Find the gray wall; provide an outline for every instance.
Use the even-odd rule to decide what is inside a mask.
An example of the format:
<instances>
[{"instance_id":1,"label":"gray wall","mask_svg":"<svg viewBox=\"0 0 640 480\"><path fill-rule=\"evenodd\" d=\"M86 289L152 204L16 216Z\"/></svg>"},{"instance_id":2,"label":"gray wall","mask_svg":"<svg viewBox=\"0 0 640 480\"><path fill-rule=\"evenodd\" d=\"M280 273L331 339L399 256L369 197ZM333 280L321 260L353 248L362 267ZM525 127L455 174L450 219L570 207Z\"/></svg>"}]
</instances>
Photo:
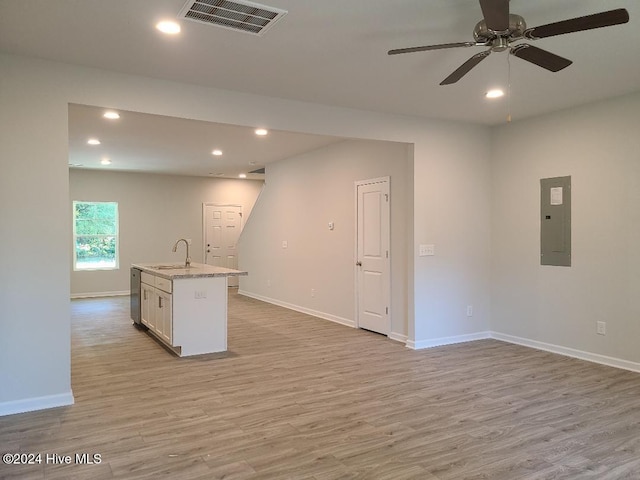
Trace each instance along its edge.
<instances>
[{"instance_id":1,"label":"gray wall","mask_svg":"<svg viewBox=\"0 0 640 480\"><path fill-rule=\"evenodd\" d=\"M605 363L612 357L637 363L630 368L638 369L640 358L640 209L640 94L634 94L497 128L492 135L492 329L534 346L560 346L553 349L572 354L574 349ZM539 257L539 179L567 175L572 176L572 267L540 266ZM596 335L596 321L607 321L607 336Z\"/></svg>"},{"instance_id":2,"label":"gray wall","mask_svg":"<svg viewBox=\"0 0 640 480\"><path fill-rule=\"evenodd\" d=\"M296 157L268 165L264 191L240 241L241 268L249 271L251 275L240 279L241 291L252 296L312 313L349 325L355 325L355 278L354 274L355 232L355 181L390 176L391 200L392 335L403 340L407 339L408 254L407 250L408 224L407 206L411 201L408 185L411 146L406 144L389 142L348 140ZM282 249L282 240L288 241L288 249ZM334 230L327 229L329 221L335 224ZM311 296L311 289L315 289L315 296Z\"/></svg>"},{"instance_id":3,"label":"gray wall","mask_svg":"<svg viewBox=\"0 0 640 480\"><path fill-rule=\"evenodd\" d=\"M179 262L185 259L185 248L182 244L176 254L171 251L176 240L180 238L191 238L190 254L193 262L203 262L203 251L202 204L206 202L222 204L237 204L243 206L243 221L247 220L264 182L255 180L216 179L193 177L71 169L69 173L70 201L118 201L119 213L119 244L120 268L116 270L94 271L73 271L73 262L70 261L71 295L99 294L129 291L129 268L131 263L146 262Z\"/></svg>"}]
</instances>

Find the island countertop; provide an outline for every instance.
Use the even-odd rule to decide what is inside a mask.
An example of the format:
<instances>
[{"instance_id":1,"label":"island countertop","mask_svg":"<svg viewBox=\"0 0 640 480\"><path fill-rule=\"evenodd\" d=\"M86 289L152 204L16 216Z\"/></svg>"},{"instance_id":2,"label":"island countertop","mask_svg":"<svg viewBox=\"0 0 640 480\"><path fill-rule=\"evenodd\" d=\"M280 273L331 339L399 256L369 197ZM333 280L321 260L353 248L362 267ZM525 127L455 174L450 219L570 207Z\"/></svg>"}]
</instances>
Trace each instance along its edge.
<instances>
[{"instance_id":1,"label":"island countertop","mask_svg":"<svg viewBox=\"0 0 640 480\"><path fill-rule=\"evenodd\" d=\"M245 276L249 272L204 264L196 263L191 263L190 267L185 267L183 263L137 263L132 265L133 268L136 268L144 272L171 280L189 278L214 277Z\"/></svg>"}]
</instances>

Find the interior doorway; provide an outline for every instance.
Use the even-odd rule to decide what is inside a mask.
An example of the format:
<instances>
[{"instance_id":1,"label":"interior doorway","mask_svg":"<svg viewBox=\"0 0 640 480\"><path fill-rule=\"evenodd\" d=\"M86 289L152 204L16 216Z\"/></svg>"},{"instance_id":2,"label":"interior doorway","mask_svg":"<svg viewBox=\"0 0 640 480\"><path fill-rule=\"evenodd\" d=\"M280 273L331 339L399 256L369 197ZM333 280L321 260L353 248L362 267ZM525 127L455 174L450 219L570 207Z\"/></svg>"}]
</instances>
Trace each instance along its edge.
<instances>
[{"instance_id":1,"label":"interior doorway","mask_svg":"<svg viewBox=\"0 0 640 480\"><path fill-rule=\"evenodd\" d=\"M356 244L356 324L358 328L362 328L386 335L390 334L390 214L389 177L356 182L356 197L357 221Z\"/></svg>"},{"instance_id":2,"label":"interior doorway","mask_svg":"<svg viewBox=\"0 0 640 480\"><path fill-rule=\"evenodd\" d=\"M237 245L242 227L242 205L223 205L204 203L203 208L204 253L203 257L206 264L233 269L238 269L238 258ZM238 286L238 276L229 276L228 281L228 286L233 287Z\"/></svg>"}]
</instances>

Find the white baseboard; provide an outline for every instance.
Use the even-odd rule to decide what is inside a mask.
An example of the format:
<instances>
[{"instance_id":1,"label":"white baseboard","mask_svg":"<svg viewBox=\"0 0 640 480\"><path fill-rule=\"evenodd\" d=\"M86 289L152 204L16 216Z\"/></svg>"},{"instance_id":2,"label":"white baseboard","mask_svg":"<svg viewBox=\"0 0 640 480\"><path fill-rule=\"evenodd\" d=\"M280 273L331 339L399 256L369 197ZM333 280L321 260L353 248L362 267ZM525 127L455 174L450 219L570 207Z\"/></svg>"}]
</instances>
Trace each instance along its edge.
<instances>
[{"instance_id":1,"label":"white baseboard","mask_svg":"<svg viewBox=\"0 0 640 480\"><path fill-rule=\"evenodd\" d=\"M388 338L399 342L404 343L406 344L408 339L407 335L402 334L395 332L391 332L388 336Z\"/></svg>"},{"instance_id":2,"label":"white baseboard","mask_svg":"<svg viewBox=\"0 0 640 480\"><path fill-rule=\"evenodd\" d=\"M327 320L343 325L355 328L355 322L349 319L318 311L310 309L278 300L244 291L239 289L238 293L248 297L285 308L302 313Z\"/></svg>"},{"instance_id":3,"label":"white baseboard","mask_svg":"<svg viewBox=\"0 0 640 480\"><path fill-rule=\"evenodd\" d=\"M591 362L631 371L636 372L640 372L640 363L625 360L617 358L574 349L567 347L537 341L514 336L497 332L491 332L491 338L536 349L571 357Z\"/></svg>"},{"instance_id":4,"label":"white baseboard","mask_svg":"<svg viewBox=\"0 0 640 480\"><path fill-rule=\"evenodd\" d=\"M73 405L74 403L74 398L72 393L70 390L68 393L38 397L14 401L0 403L0 416L2 416L23 413L31 411L40 410L64 406Z\"/></svg>"},{"instance_id":5,"label":"white baseboard","mask_svg":"<svg viewBox=\"0 0 640 480\"><path fill-rule=\"evenodd\" d=\"M604 365L640 373L640 363L594 353L578 350L567 347L537 341L491 331L485 331L469 334L416 341L411 340L405 335L393 332L388 335L390 339L405 343L408 348L416 350L486 339L493 339L571 357ZM355 321L331 315L266 297L239 290L239 294L272 304L355 328Z\"/></svg>"},{"instance_id":6,"label":"white baseboard","mask_svg":"<svg viewBox=\"0 0 640 480\"><path fill-rule=\"evenodd\" d=\"M105 297L122 296L126 296L130 295L130 291L125 291L103 292L95 292L79 293L71 294L69 298L73 299L90 298Z\"/></svg>"},{"instance_id":7,"label":"white baseboard","mask_svg":"<svg viewBox=\"0 0 640 480\"><path fill-rule=\"evenodd\" d=\"M491 338L491 332L481 332L469 334L431 339L417 341L407 340L406 345L407 347L415 350L429 348L473 341Z\"/></svg>"}]
</instances>

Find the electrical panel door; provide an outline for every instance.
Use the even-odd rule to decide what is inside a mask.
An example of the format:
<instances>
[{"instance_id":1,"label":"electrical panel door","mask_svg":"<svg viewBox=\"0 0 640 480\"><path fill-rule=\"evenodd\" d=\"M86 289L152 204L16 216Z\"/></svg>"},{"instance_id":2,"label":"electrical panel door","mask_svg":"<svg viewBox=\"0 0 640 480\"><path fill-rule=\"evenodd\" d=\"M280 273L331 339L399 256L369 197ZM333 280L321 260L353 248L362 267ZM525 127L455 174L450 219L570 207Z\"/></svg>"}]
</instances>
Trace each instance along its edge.
<instances>
[{"instance_id":1,"label":"electrical panel door","mask_svg":"<svg viewBox=\"0 0 640 480\"><path fill-rule=\"evenodd\" d=\"M550 178L540 180L541 188L541 230L540 243L541 265L564 266L571 266L571 176Z\"/></svg>"}]
</instances>

